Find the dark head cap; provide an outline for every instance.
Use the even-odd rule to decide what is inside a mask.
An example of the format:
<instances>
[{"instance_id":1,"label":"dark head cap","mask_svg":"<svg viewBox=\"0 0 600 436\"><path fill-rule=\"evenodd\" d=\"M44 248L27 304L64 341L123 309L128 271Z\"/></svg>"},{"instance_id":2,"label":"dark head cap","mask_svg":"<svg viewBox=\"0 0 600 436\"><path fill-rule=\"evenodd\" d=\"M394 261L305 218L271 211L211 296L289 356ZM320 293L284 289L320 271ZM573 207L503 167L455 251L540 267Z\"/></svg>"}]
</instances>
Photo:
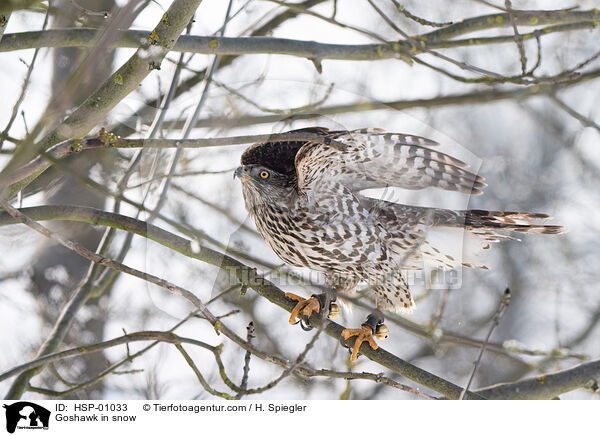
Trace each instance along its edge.
<instances>
[{"instance_id":1,"label":"dark head cap","mask_svg":"<svg viewBox=\"0 0 600 436\"><path fill-rule=\"evenodd\" d=\"M245 150L241 157L241 165L261 165L274 171L283 174L290 175L295 175L295 157L301 147L307 144L307 141L274 141L270 142L254 144ZM295 130L288 132L303 132L321 134L325 134L329 131L325 128L315 127Z\"/></svg>"}]
</instances>

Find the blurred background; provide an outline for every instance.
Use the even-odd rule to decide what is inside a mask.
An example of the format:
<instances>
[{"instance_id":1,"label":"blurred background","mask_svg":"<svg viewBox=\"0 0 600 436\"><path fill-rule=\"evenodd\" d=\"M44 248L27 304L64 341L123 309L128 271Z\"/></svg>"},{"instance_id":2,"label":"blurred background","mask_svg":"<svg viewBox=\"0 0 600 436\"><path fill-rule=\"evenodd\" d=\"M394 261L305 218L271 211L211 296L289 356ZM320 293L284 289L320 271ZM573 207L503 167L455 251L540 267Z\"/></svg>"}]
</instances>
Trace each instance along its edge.
<instances>
[{"instance_id":1,"label":"blurred background","mask_svg":"<svg viewBox=\"0 0 600 436\"><path fill-rule=\"evenodd\" d=\"M89 133L103 128L124 138L189 139L277 133L314 125L337 129L373 127L431 138L440 142L440 149L469 163L489 183L483 196L470 197L438 191L373 192L399 202L441 207L540 212L554 216L550 223L565 226L568 232L560 235L526 235L494 245L484 259L490 270L457 270L459 286L430 288L417 284L413 289L418 308L411 315L387 317L390 337L379 344L393 354L458 385L465 385L507 286L513 298L495 330L470 388L478 388L566 368L599 357L600 313L599 163L598 97L600 72L596 1L437 1L381 0L350 2L307 0L298 3L254 0L204 0L183 35L231 38L238 51L220 55L173 51ZM85 150L48 169L12 199L13 206L66 205L88 206L140 219L229 254L269 277L283 290L310 296L318 275L284 265L258 235L244 208L239 182L231 176L246 145L191 148ZM239 386L244 375L245 350L217 332L206 320L190 315L195 308L186 300L140 279L91 266L89 262L22 225L0 226L0 373L32 359L49 336L70 299L83 287L92 293L75 312L57 350L100 342L132 332L176 329L176 334L223 348L220 357L228 377ZM36 49L7 50L13 33L54 29L107 28L151 31L160 21L171 2L116 2L109 0L29 2L8 15L0 48L0 80L2 92L0 166L4 167L35 128L48 129L43 120L59 101L57 120L67 117L136 52L134 48L104 48L89 58L90 47L48 47L68 44L49 41ZM253 344L265 353L293 362L314 335L288 324L289 314L210 265L126 231L67 221L46 221L44 225L93 251L101 246L107 256L191 290L233 331L245 338L248 324L254 322ZM212 390L204 388L172 343L137 343L106 348L102 352L56 361L30 380L23 398L168 399L219 399L219 391L237 395L224 381L213 352L203 347L184 346ZM303 377L293 373L271 387L243 398L270 399L415 399L419 396L370 380L346 380L330 376ZM322 334L303 362L316 370L381 373L430 395L435 394L363 357L351 365L348 352L334 339ZM284 370L253 355L247 372L247 388L264 387ZM293 40L341 45L339 59L309 59ZM356 328L369 312L370 296L365 294L362 307L344 310L338 323ZM278 54L278 48L251 51L243 38L286 38L274 42L296 54ZM598 399L592 389L577 389L559 396L563 399ZM380 60L366 44L378 44L393 51L393 41L406 49L395 54L379 49ZM14 377L0 382L3 397L15 381ZM90 63L83 78L72 75L82 63Z\"/></svg>"}]
</instances>

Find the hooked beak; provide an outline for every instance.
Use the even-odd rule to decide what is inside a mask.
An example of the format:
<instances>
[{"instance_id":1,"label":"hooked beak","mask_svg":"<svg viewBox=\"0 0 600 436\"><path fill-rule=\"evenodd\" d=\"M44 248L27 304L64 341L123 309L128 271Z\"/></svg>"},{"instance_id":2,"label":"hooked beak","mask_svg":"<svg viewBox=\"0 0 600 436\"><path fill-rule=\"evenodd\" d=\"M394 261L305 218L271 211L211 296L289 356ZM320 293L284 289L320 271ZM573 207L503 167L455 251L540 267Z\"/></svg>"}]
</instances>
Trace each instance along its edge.
<instances>
[{"instance_id":1,"label":"hooked beak","mask_svg":"<svg viewBox=\"0 0 600 436\"><path fill-rule=\"evenodd\" d=\"M247 167L245 166L240 166L234 171L233 176L234 180L236 177L243 181L251 177L247 171Z\"/></svg>"}]
</instances>

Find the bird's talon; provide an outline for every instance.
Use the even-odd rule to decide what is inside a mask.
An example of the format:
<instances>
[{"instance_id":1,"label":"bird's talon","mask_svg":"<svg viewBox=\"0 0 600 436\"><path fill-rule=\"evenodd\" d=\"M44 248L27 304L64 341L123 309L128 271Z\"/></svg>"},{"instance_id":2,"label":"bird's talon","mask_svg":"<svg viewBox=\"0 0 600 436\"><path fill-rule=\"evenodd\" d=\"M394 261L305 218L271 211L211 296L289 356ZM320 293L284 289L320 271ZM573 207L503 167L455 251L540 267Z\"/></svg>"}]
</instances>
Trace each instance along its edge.
<instances>
[{"instance_id":1,"label":"bird's talon","mask_svg":"<svg viewBox=\"0 0 600 436\"><path fill-rule=\"evenodd\" d=\"M359 329L344 329L340 335L346 340L353 336L357 336L357 337L352 348L351 359L352 363L358 359L359 349L363 342L368 342L369 346L374 350L375 350L379 347L373 338L373 330L370 326L366 325L362 325Z\"/></svg>"},{"instance_id":2,"label":"bird's talon","mask_svg":"<svg viewBox=\"0 0 600 436\"><path fill-rule=\"evenodd\" d=\"M309 318L308 316L303 314L299 320L298 322L300 323L301 328L305 331L309 331L313 329L309 322Z\"/></svg>"},{"instance_id":3,"label":"bird's talon","mask_svg":"<svg viewBox=\"0 0 600 436\"><path fill-rule=\"evenodd\" d=\"M317 298L313 296L307 299L301 297L292 293L287 292L285 296L290 299L298 302L292 311L289 321L290 324L295 324L300 320L304 319L305 326L301 323L301 327L305 330L309 330L313 328L305 328L306 326L310 327L308 320L314 311L315 312L320 313L320 304Z\"/></svg>"}]
</instances>

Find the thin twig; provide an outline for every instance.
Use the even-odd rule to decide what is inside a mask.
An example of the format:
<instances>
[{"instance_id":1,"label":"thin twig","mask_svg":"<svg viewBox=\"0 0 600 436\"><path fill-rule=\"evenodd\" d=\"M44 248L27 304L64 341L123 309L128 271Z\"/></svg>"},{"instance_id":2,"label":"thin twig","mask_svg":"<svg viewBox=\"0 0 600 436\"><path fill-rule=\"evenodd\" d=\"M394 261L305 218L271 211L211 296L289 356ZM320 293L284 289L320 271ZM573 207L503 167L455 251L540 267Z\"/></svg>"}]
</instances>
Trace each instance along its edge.
<instances>
[{"instance_id":1,"label":"thin twig","mask_svg":"<svg viewBox=\"0 0 600 436\"><path fill-rule=\"evenodd\" d=\"M289 376L292 372L296 370L304 360L309 351L313 348L316 342L323 330L322 326L325 324L322 325L313 336L307 344L301 353L299 354L294 363L284 370L280 375L280 376L265 385L261 387L252 389L248 389L244 394L255 394L264 392L273 388L283 380Z\"/></svg>"},{"instance_id":2,"label":"thin twig","mask_svg":"<svg viewBox=\"0 0 600 436\"><path fill-rule=\"evenodd\" d=\"M511 295L509 288L508 287L505 291L497 311L493 318L489 331L482 345L478 356L474 364L469 377L468 381L466 385L463 389L458 399L463 400L466 393L469 389L481 360L486 348L490 338L495 328L499 323L501 317L506 309L510 303Z\"/></svg>"},{"instance_id":3,"label":"thin twig","mask_svg":"<svg viewBox=\"0 0 600 436\"><path fill-rule=\"evenodd\" d=\"M342 23L338 21L334 18L325 16L310 10L302 7L297 4L291 4L283 1L277 0L265 0L271 2L290 9L300 13L312 16L328 23L333 24L339 27L344 28L350 29L364 35L369 37L376 41L387 42L384 38L375 33L365 29L353 25Z\"/></svg>"},{"instance_id":4,"label":"thin twig","mask_svg":"<svg viewBox=\"0 0 600 436\"><path fill-rule=\"evenodd\" d=\"M0 149L2 149L2 145L10 130L19 112L19 109L25 97L30 81L33 70L40 50L39 48L35 50L33 56L29 65L21 88L21 92L17 100L12 109L12 112L8 122L4 130L0 134ZM42 30L45 30L47 25L49 16L48 12L46 12L42 28Z\"/></svg>"},{"instance_id":5,"label":"thin twig","mask_svg":"<svg viewBox=\"0 0 600 436\"><path fill-rule=\"evenodd\" d=\"M194 193L191 192L179 185L173 184L172 186L174 190L182 193L191 198L198 201L204 205L216 211L225 217L231 222L237 226L241 229L252 235L261 237L256 231L243 222L241 222L231 213L230 209L220 206L212 202L208 201Z\"/></svg>"},{"instance_id":6,"label":"thin twig","mask_svg":"<svg viewBox=\"0 0 600 436\"><path fill-rule=\"evenodd\" d=\"M193 176L208 175L214 175L231 174L235 171L235 167L231 167L223 170L217 170L213 171L209 170L184 171L173 174L172 178L181 178ZM158 175L151 178L139 182L135 184L129 184L124 190L130 190L139 188L156 181L166 177L165 175Z\"/></svg>"},{"instance_id":7,"label":"thin twig","mask_svg":"<svg viewBox=\"0 0 600 436\"><path fill-rule=\"evenodd\" d=\"M585 116L574 109L556 96L556 94L550 94L549 97L557 106L570 115L578 121L585 127L590 127L595 129L600 132L600 124L599 124L590 118Z\"/></svg>"},{"instance_id":8,"label":"thin twig","mask_svg":"<svg viewBox=\"0 0 600 436\"><path fill-rule=\"evenodd\" d=\"M308 370L303 367L298 369L298 374L307 377L315 377L319 376L333 378L338 378L348 380L371 380L403 391L408 392L428 400L435 400L436 398L418 391L418 390L406 385L400 383L383 375L383 373L376 374L365 372L358 373L354 372L343 372L326 369L314 370Z\"/></svg>"},{"instance_id":9,"label":"thin twig","mask_svg":"<svg viewBox=\"0 0 600 436\"><path fill-rule=\"evenodd\" d=\"M316 110L328 99L334 86L334 82L330 84L325 91L323 96L313 103L309 103L301 106L287 108L287 109L270 108L252 100L236 90L222 83L214 81L215 85L226 90L230 94L236 96L245 102L256 108L262 112L284 115L290 115L295 113Z\"/></svg>"},{"instance_id":10,"label":"thin twig","mask_svg":"<svg viewBox=\"0 0 600 436\"><path fill-rule=\"evenodd\" d=\"M236 396L236 399L241 399L247 389L248 380L250 365L251 353L248 351L245 352L244 362L243 373L240 385L240 390ZM247 327L247 335L246 339L249 344L251 341L254 337L254 324L252 320Z\"/></svg>"},{"instance_id":11,"label":"thin twig","mask_svg":"<svg viewBox=\"0 0 600 436\"><path fill-rule=\"evenodd\" d=\"M410 59L413 61L433 69L446 75L453 78L458 78L459 76L453 75L438 67L435 67L431 64L417 57L416 54L420 52L425 52L452 64L462 69L483 75L486 80L481 82L490 83L490 79L496 79L500 80L503 76L497 73L459 61L435 51L428 47L424 41L410 36L396 25L375 3L373 0L368 0L369 3L378 14L397 32L404 37L406 43L411 47L410 54Z\"/></svg>"},{"instance_id":12,"label":"thin twig","mask_svg":"<svg viewBox=\"0 0 600 436\"><path fill-rule=\"evenodd\" d=\"M396 0L392 0L397 10L402 14L409 19L418 23L425 26L436 27L445 27L454 24L453 22L445 22L439 23L424 19L413 14L409 12L406 8L399 4Z\"/></svg>"},{"instance_id":13,"label":"thin twig","mask_svg":"<svg viewBox=\"0 0 600 436\"><path fill-rule=\"evenodd\" d=\"M506 11L507 11L510 18L510 22L512 27L513 27L514 37L519 53L521 62L521 67L522 75L527 74L527 59L525 49L523 42L523 38L519 32L517 25L515 21L511 1L509 0L505 0Z\"/></svg>"},{"instance_id":14,"label":"thin twig","mask_svg":"<svg viewBox=\"0 0 600 436\"><path fill-rule=\"evenodd\" d=\"M101 342L86 345L48 354L35 358L27 363L16 366L0 374L0 381L3 381L20 373L39 366L53 363L57 361L99 352L115 346L124 345L135 342L156 341L165 343L178 344L184 343L204 348L215 353L218 347L214 347L204 342L195 339L179 336L171 332L178 326L181 325L181 322L168 331L143 331L126 334L122 336ZM127 355L131 358L131 353Z\"/></svg>"},{"instance_id":15,"label":"thin twig","mask_svg":"<svg viewBox=\"0 0 600 436\"><path fill-rule=\"evenodd\" d=\"M181 353L188 364L192 369L205 391L214 396L220 397L225 399L232 400L236 399L235 397L223 392L218 391L212 388L209 384L204 378L198 368L195 364L193 360L185 350L181 344L175 344L175 346L180 353Z\"/></svg>"}]
</instances>

